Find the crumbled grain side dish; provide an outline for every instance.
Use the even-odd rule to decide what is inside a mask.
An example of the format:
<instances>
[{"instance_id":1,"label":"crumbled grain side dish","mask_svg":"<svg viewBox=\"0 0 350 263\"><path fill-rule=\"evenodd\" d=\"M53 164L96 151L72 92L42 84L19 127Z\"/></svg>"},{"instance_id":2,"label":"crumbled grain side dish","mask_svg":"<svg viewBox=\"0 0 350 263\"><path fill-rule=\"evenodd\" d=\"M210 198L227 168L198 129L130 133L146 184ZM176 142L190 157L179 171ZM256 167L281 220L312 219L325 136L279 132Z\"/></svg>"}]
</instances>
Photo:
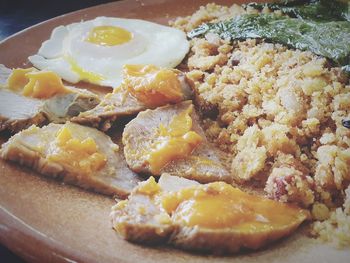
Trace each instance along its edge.
<instances>
[{"instance_id":1,"label":"crumbled grain side dish","mask_svg":"<svg viewBox=\"0 0 350 263\"><path fill-rule=\"evenodd\" d=\"M193 81L197 95L197 106L204 118L203 123L207 137L229 155L231 170L239 184L263 188L268 197L285 202L293 202L310 209L315 220L312 232L321 239L334 242L341 246L350 246L350 188L347 188L350 181L350 129L343 125L343 121L350 119L350 87L348 78L341 68L332 67L328 60L307 51L293 50L279 44L266 43L262 40L250 39L243 41L228 42L209 32L204 38L192 38L191 49L184 66L188 71L187 76ZM208 4L197 11L191 16L179 18L172 22L172 26L188 32L192 30L203 23L220 21L246 13L259 12L249 7L245 10L240 6L225 7L214 4ZM265 8L260 12L269 13L269 9Z\"/></svg>"}]
</instances>

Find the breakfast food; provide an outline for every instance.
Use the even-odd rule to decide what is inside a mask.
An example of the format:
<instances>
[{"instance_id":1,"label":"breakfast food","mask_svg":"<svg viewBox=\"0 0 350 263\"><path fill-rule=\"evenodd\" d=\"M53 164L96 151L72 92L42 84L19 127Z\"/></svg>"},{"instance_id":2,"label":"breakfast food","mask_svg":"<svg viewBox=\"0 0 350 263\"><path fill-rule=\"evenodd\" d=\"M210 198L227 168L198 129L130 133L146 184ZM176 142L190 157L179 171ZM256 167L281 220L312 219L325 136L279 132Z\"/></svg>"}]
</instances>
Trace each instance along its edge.
<instances>
[{"instance_id":1,"label":"breakfast food","mask_svg":"<svg viewBox=\"0 0 350 263\"><path fill-rule=\"evenodd\" d=\"M126 197L132 189L136 186L140 179L136 174L129 170L122 155L118 152L119 148L107 135L95 129L67 122L66 124L50 124L41 128L34 126L22 131L11 137L9 141L2 145L0 152L1 158L21 164L31 168L46 176L63 179L65 182L108 195L116 195L119 197Z\"/></svg>"},{"instance_id":2,"label":"breakfast food","mask_svg":"<svg viewBox=\"0 0 350 263\"><path fill-rule=\"evenodd\" d=\"M32 125L33 124L37 125L45 122L46 118L42 110L44 102L42 100L30 98L25 97L4 89L0 89L0 131L7 130L14 132L19 131Z\"/></svg>"},{"instance_id":3,"label":"breakfast food","mask_svg":"<svg viewBox=\"0 0 350 263\"><path fill-rule=\"evenodd\" d=\"M198 117L190 101L186 101L175 105L160 107L154 110L147 110L140 113L126 125L123 134L124 154L129 167L136 172L149 174L159 176L164 172L196 180L201 182L224 181L231 182L232 178L225 166L220 152L206 140L203 130L200 126Z\"/></svg>"},{"instance_id":4,"label":"breakfast food","mask_svg":"<svg viewBox=\"0 0 350 263\"><path fill-rule=\"evenodd\" d=\"M306 220L314 220L309 226L311 234L344 247L350 245L350 113L349 78L345 73L350 70L348 39L350 35L349 4L319 0L305 1L286 1L276 3L236 5L229 7L212 4L202 7L191 16L178 18L171 23L177 30L139 20L99 17L93 20L57 27L36 55L29 58L35 67L46 70L40 71L34 68L9 70L0 66L0 99L9 100L0 105L0 128L16 131L34 123L61 122L66 124L51 124L42 128L34 126L17 134L4 144L0 152L2 158L28 166L39 172L94 191L125 199L113 207L111 215L113 227L126 240L144 244L165 243L187 250L204 251L217 254L234 253L242 249L257 249L292 233ZM89 102L89 93L64 85L57 73L69 82L85 81L95 84L88 86L97 91L101 85L114 87L95 108L96 101ZM139 176L155 176L142 183ZM10 101L23 105L17 109ZM98 129L84 127L79 124L91 126ZM181 62L179 69L172 69ZM12 75L4 82L5 75ZM100 87L101 92L108 90ZM122 139L119 133L123 129Z\"/></svg>"},{"instance_id":5,"label":"breakfast food","mask_svg":"<svg viewBox=\"0 0 350 263\"><path fill-rule=\"evenodd\" d=\"M34 68L17 68L12 70L12 72L8 78L7 82L8 86L7 87L8 89L21 94L24 96L29 97L40 99L47 99L52 97L56 95L61 95L71 93L74 91L63 85L61 78L58 75L51 71L39 71Z\"/></svg>"},{"instance_id":6,"label":"breakfast food","mask_svg":"<svg viewBox=\"0 0 350 263\"><path fill-rule=\"evenodd\" d=\"M43 101L36 99L23 96L6 89L8 86L8 79L12 72L13 71L0 63L0 131L9 130L13 132L21 130L28 127L33 124L39 124L43 123L46 119L44 115L41 110L43 106Z\"/></svg>"},{"instance_id":7,"label":"breakfast food","mask_svg":"<svg viewBox=\"0 0 350 263\"><path fill-rule=\"evenodd\" d=\"M139 184L132 192L128 199L120 202L112 208L111 216L113 227L127 240L146 243L153 242L166 242L185 249L210 252L218 254L235 252L242 248L258 249L268 243L287 235L295 229L305 220L309 218L309 212L300 208L264 198L247 194L236 188L223 182L217 182L204 185L185 179L164 174L157 185L153 177Z\"/></svg>"},{"instance_id":8,"label":"breakfast food","mask_svg":"<svg viewBox=\"0 0 350 263\"><path fill-rule=\"evenodd\" d=\"M96 84L113 87L118 87L122 79L122 66L126 64L152 64L161 67L175 67L180 63L188 51L189 45L185 35L182 31L172 28L142 20L105 17L98 17L93 20L75 23L65 26L60 26L54 29L52 33L51 38L43 43L37 54L29 57L30 62L36 67L40 69L52 70L62 77L63 79L72 83L76 83L80 80Z\"/></svg>"},{"instance_id":9,"label":"breakfast food","mask_svg":"<svg viewBox=\"0 0 350 263\"><path fill-rule=\"evenodd\" d=\"M39 71L34 68L19 68L11 70L3 66L0 69L4 78L3 84L0 90L0 101L1 105L0 112L0 130L8 130L15 132L27 128L33 124L38 125L48 122L63 123L79 113L95 107L100 101L97 95L87 90L67 86L63 85L62 81L55 73L48 71Z\"/></svg>"},{"instance_id":10,"label":"breakfast food","mask_svg":"<svg viewBox=\"0 0 350 263\"><path fill-rule=\"evenodd\" d=\"M338 65L343 65L346 71L346 60L327 60L310 52L291 49L278 43L279 39L271 33L273 43L269 43L256 34L251 35L260 39L246 39L245 33L254 30L256 25L250 28L248 23L241 22L246 18L244 14L259 14L261 9L255 9L255 5L224 7L213 4L207 4L190 17L178 18L172 25L188 32L193 31L195 36L191 41L191 50L185 65L188 69L187 77L194 81L197 106L203 118L202 123L209 139L231 156L231 172L239 184L250 185L264 190L269 197L284 202L292 202L311 209L314 220L333 220L328 225L338 227L349 236L349 230L344 230L349 226L350 214L341 206L347 200L344 191L350 183L350 129L344 125L350 116L349 91L349 78ZM329 59L336 54L344 54L345 50L332 50L330 47L337 44L335 40L320 38L313 43L315 47L318 41L324 40L318 48L323 52L327 52L325 45L329 47ZM324 227L316 227L318 233L325 237L332 236L331 227L326 231ZM278 16L282 14L280 8L270 10L267 4L262 10L263 13L273 13ZM350 244L343 235L339 235L338 245ZM204 29L205 35L195 35ZM233 37L242 33L238 40ZM318 5L323 1L312 1ZM341 26L350 23L342 21ZM306 27L305 38L309 31ZM225 35L229 39L221 39ZM241 28L236 25L242 23ZM287 20L291 23L296 20ZM290 30L295 30L291 25Z\"/></svg>"},{"instance_id":11,"label":"breakfast food","mask_svg":"<svg viewBox=\"0 0 350 263\"><path fill-rule=\"evenodd\" d=\"M128 116L134 116L139 112L149 108L153 108L171 103L176 103L192 97L192 90L185 75L178 70L159 68L152 65L124 65L123 70L123 81L121 85L112 92L105 95L99 105L89 111L83 112L71 120L77 123L94 127L106 132L118 118Z\"/></svg>"}]
</instances>

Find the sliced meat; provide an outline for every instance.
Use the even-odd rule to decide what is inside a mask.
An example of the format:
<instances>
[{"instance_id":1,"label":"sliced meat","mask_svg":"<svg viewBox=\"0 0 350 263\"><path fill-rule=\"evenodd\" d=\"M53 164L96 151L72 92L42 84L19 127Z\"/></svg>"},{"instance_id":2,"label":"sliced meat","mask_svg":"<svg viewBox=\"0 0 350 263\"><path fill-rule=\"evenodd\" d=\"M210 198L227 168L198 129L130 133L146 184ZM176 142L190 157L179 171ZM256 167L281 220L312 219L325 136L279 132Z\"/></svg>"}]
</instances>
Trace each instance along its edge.
<instances>
[{"instance_id":1,"label":"sliced meat","mask_svg":"<svg viewBox=\"0 0 350 263\"><path fill-rule=\"evenodd\" d=\"M75 88L73 93L70 93L61 95L57 95L45 101L43 109L47 117L50 122L59 123L63 123L69 120L73 117L78 115L82 112L92 109L98 105L100 101L99 97L95 94L89 91Z\"/></svg>"},{"instance_id":2,"label":"sliced meat","mask_svg":"<svg viewBox=\"0 0 350 263\"><path fill-rule=\"evenodd\" d=\"M25 97L12 92L5 89L0 89L0 131L5 130L9 130L12 132L16 132L23 129L27 128L34 123L36 125L44 123L46 120L45 114L43 113L42 108L44 104L44 101L32 98Z\"/></svg>"},{"instance_id":3,"label":"sliced meat","mask_svg":"<svg viewBox=\"0 0 350 263\"><path fill-rule=\"evenodd\" d=\"M175 226L172 224L170 216L156 204L154 199L150 193L150 191L155 191L156 194L159 188L153 189L149 189L148 182L141 182L138 187L134 189L128 199L120 202L112 208L112 211L110 215L113 227L127 240L138 243L151 244L157 244L166 242L170 237L171 233L175 231ZM161 186L162 190L168 192L181 190L181 189L199 184L198 182L179 177L171 176L167 174L163 174L159 180L159 186ZM153 185L155 184L154 178L151 178ZM141 214L140 211L144 211ZM144 194L146 193L151 195Z\"/></svg>"},{"instance_id":4,"label":"sliced meat","mask_svg":"<svg viewBox=\"0 0 350 263\"><path fill-rule=\"evenodd\" d=\"M175 192L189 187L201 185L197 181L184 178L183 177L173 176L167 173L163 173L165 174L162 174L158 181L158 183L162 191L169 192Z\"/></svg>"},{"instance_id":5,"label":"sliced meat","mask_svg":"<svg viewBox=\"0 0 350 263\"><path fill-rule=\"evenodd\" d=\"M12 132L17 132L26 128L32 125L41 125L47 122L62 123L77 115L82 111L95 107L99 101L98 97L93 93L86 91L79 91L79 93L72 93L61 95L57 95L49 99L43 100L23 96L7 89L0 89L0 130L9 130Z\"/></svg>"},{"instance_id":6,"label":"sliced meat","mask_svg":"<svg viewBox=\"0 0 350 263\"><path fill-rule=\"evenodd\" d=\"M99 129L103 131L107 131L111 127L113 122L117 119L124 116L131 116L135 115L139 112L147 109L147 106L135 98L129 93L125 90L121 88L117 88L111 93L107 94L97 106L91 110L80 113L78 116L74 117L71 121L77 123L94 127Z\"/></svg>"},{"instance_id":7,"label":"sliced meat","mask_svg":"<svg viewBox=\"0 0 350 263\"><path fill-rule=\"evenodd\" d=\"M0 156L4 159L15 162L33 169L44 175L56 178L61 178L66 182L109 195L116 195L122 198L127 196L140 180L138 176L128 168L122 154L118 151L119 147L105 134L95 129L67 122L65 125L52 123L47 126L40 128L33 126L11 137L9 141L2 145ZM81 140L88 138L92 138L96 143L99 150L106 158L106 164L100 169L91 173L80 172L67 162L58 161L48 157L59 150L57 145L56 138L58 132L63 127L68 128L72 134L74 138Z\"/></svg>"},{"instance_id":8,"label":"sliced meat","mask_svg":"<svg viewBox=\"0 0 350 263\"><path fill-rule=\"evenodd\" d=\"M166 243L174 229L174 225L171 223L170 216L159 208L151 197L140 193L136 189L126 202L126 200L120 202L112 208L111 217L113 227L127 240L135 243L152 244L159 244Z\"/></svg>"},{"instance_id":9,"label":"sliced meat","mask_svg":"<svg viewBox=\"0 0 350 263\"><path fill-rule=\"evenodd\" d=\"M7 80L10 75L12 70L0 64L0 130L9 130L12 132L16 132L29 127L31 125L41 125L46 122L63 123L82 112L94 108L100 101L99 97L90 91L73 87L65 87L72 92L70 93L56 95L48 99L39 99L28 97L22 95L22 90L10 90L7 84Z\"/></svg>"},{"instance_id":10,"label":"sliced meat","mask_svg":"<svg viewBox=\"0 0 350 263\"><path fill-rule=\"evenodd\" d=\"M107 131L118 118L128 116L133 116L142 111L148 109L152 109L157 107L155 106L151 106L144 103L137 99L125 89L121 86L110 93L106 95L99 105L90 111L82 112L79 116L72 118L72 121L78 123L85 125L91 126L99 129L103 131ZM192 96L192 91L191 84L184 74L179 74L178 76L184 96L184 99L190 99Z\"/></svg>"},{"instance_id":11,"label":"sliced meat","mask_svg":"<svg viewBox=\"0 0 350 263\"><path fill-rule=\"evenodd\" d=\"M159 126L168 127L175 117L187 109L191 105L191 101L186 101L179 104L161 107L154 110L147 110L138 114L138 116L127 124L124 130L123 135L124 153L129 167L136 172L152 174L148 159L147 155L152 148L152 144L160 137L159 132ZM162 173L169 173L196 180L200 182L223 181L231 182L232 179L230 174L223 164L223 159L220 152L206 140L203 130L200 126L198 117L194 110L191 112L192 124L192 130L199 134L203 138L203 142L199 146L195 148L191 155L186 158L178 159L171 162L162 169L159 174L152 173L156 176Z\"/></svg>"},{"instance_id":12,"label":"sliced meat","mask_svg":"<svg viewBox=\"0 0 350 263\"><path fill-rule=\"evenodd\" d=\"M203 251L218 254L234 253L243 248L254 249L260 248L271 242L291 234L302 222L310 217L309 212L299 208L260 197L249 195L222 182L203 185L179 177L163 174L157 184L152 177L134 189L128 199L119 203L112 208L111 216L113 227L121 236L130 241L139 243L150 244L157 242L167 243L186 250Z\"/></svg>"}]
</instances>

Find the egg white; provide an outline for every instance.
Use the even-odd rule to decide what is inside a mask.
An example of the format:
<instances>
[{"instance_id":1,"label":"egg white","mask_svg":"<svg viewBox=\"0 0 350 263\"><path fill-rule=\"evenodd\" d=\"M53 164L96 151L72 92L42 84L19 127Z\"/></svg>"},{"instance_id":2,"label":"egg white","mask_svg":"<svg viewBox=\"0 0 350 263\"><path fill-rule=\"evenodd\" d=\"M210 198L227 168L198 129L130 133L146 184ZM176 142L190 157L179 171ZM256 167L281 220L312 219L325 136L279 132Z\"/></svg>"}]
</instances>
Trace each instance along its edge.
<instances>
[{"instance_id":1,"label":"egg white","mask_svg":"<svg viewBox=\"0 0 350 263\"><path fill-rule=\"evenodd\" d=\"M175 67L180 63L189 50L189 42L187 41L185 33L177 29L142 20L105 17L98 17L93 20L71 24L66 26L60 26L54 29L49 40L45 41L42 45L37 54L29 57L29 61L36 67L42 70L51 70L55 72L65 80L74 83L81 81L87 81L96 84L106 86L116 87L120 85L122 78L122 67L126 64L152 64L161 67ZM120 45L110 46L104 46L98 45L85 41L86 37L93 28L98 26L118 26L132 33L133 37L129 42ZM88 80L83 77L72 69L71 60L83 70L95 74L101 77L99 80Z\"/></svg>"}]
</instances>

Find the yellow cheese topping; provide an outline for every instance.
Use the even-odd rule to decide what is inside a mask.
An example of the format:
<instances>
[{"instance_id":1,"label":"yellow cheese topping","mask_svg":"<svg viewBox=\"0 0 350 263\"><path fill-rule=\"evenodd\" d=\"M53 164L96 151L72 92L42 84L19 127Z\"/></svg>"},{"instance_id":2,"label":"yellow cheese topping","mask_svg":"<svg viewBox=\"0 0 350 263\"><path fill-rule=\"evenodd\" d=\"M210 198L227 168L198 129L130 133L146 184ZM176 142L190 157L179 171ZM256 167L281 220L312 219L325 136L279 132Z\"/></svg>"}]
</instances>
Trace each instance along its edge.
<instances>
[{"instance_id":1,"label":"yellow cheese topping","mask_svg":"<svg viewBox=\"0 0 350 263\"><path fill-rule=\"evenodd\" d=\"M13 69L7 81L9 89L16 91L20 90L24 89L23 88L29 81L28 76L27 78L26 73L38 71L34 68L32 67L30 68L19 68Z\"/></svg>"},{"instance_id":2,"label":"yellow cheese topping","mask_svg":"<svg viewBox=\"0 0 350 263\"><path fill-rule=\"evenodd\" d=\"M57 149L51 154L47 156L49 160L70 166L75 172L79 173L90 174L99 170L104 167L107 161L106 156L98 151L98 147L96 143L93 138L89 137L83 140L80 140L72 137L72 131L68 127L64 126L57 133L56 141Z\"/></svg>"},{"instance_id":3,"label":"yellow cheese topping","mask_svg":"<svg viewBox=\"0 0 350 263\"><path fill-rule=\"evenodd\" d=\"M237 188L223 182L209 183L211 184L197 186L181 190L182 191L166 194L162 198L162 206L168 213L173 215L173 220L186 226L198 226L206 228L233 228L246 233L278 230L290 226L298 224L309 217L309 212L295 206L268 199L258 196L254 196L244 192Z\"/></svg>"},{"instance_id":4,"label":"yellow cheese topping","mask_svg":"<svg viewBox=\"0 0 350 263\"><path fill-rule=\"evenodd\" d=\"M97 45L107 46L111 46L120 45L129 42L133 37L132 33L120 27L114 26L97 26L92 29L89 33L88 38L87 36L86 41Z\"/></svg>"},{"instance_id":5,"label":"yellow cheese topping","mask_svg":"<svg viewBox=\"0 0 350 263\"><path fill-rule=\"evenodd\" d=\"M137 189L136 187L138 193L141 193L150 196L157 194L161 189L160 187L155 180L155 179L152 175L147 181L141 182L138 184Z\"/></svg>"},{"instance_id":6,"label":"yellow cheese topping","mask_svg":"<svg viewBox=\"0 0 350 263\"><path fill-rule=\"evenodd\" d=\"M310 212L294 205L279 202L262 197L249 194L224 182L216 182L203 185L201 184L184 188L178 191L163 191L159 184L156 183L152 176L148 180L139 184L135 191L140 194L149 196L161 210L165 212L171 217L171 221L174 225L178 225L190 227L197 227L209 229L228 229L233 232L246 238L245 241L251 247L260 247L268 236L272 239L278 238L291 232L305 220L310 218Z\"/></svg>"},{"instance_id":7,"label":"yellow cheese topping","mask_svg":"<svg viewBox=\"0 0 350 263\"><path fill-rule=\"evenodd\" d=\"M183 94L180 82L174 70L170 69L161 69L152 65L124 65L123 70L123 85L135 98L149 106L160 106L169 103L177 103L183 100Z\"/></svg>"},{"instance_id":8,"label":"yellow cheese topping","mask_svg":"<svg viewBox=\"0 0 350 263\"><path fill-rule=\"evenodd\" d=\"M16 91L22 90L22 94L25 96L30 97L41 99L47 99L58 94L64 94L72 92L63 85L61 78L55 73L51 71L39 71L34 68L22 69L23 68L14 69L8 79L8 85L9 89Z\"/></svg>"},{"instance_id":9,"label":"yellow cheese topping","mask_svg":"<svg viewBox=\"0 0 350 263\"><path fill-rule=\"evenodd\" d=\"M190 105L189 107L178 115L174 117L169 126L170 127L164 127L162 124L159 128L159 136L157 140L153 145L148 155L147 160L149 164L151 172L154 174L159 174L162 168L166 166L171 161L179 159L188 157L197 146L201 143L203 139L200 135L193 131L191 131L192 127L192 119L190 115L193 109L193 105Z\"/></svg>"},{"instance_id":10,"label":"yellow cheese topping","mask_svg":"<svg viewBox=\"0 0 350 263\"><path fill-rule=\"evenodd\" d=\"M141 183L137 189L137 192L153 197L158 205L172 217L172 222L190 227L198 226L203 228L218 229L229 228L242 233L261 233L269 231L271 232L286 229L291 229L292 226L296 226L306 219L310 218L310 212L293 205L280 202L249 194L224 182L216 182L204 185L198 185L185 188L176 192L164 192L155 181L153 176L145 182Z\"/></svg>"},{"instance_id":11,"label":"yellow cheese topping","mask_svg":"<svg viewBox=\"0 0 350 263\"><path fill-rule=\"evenodd\" d=\"M50 98L58 94L64 94L72 92L64 86L60 77L56 73L49 71L40 71L38 72L31 72L26 74L29 80L28 84L23 88L23 95L33 97L33 98L44 99Z\"/></svg>"}]
</instances>

